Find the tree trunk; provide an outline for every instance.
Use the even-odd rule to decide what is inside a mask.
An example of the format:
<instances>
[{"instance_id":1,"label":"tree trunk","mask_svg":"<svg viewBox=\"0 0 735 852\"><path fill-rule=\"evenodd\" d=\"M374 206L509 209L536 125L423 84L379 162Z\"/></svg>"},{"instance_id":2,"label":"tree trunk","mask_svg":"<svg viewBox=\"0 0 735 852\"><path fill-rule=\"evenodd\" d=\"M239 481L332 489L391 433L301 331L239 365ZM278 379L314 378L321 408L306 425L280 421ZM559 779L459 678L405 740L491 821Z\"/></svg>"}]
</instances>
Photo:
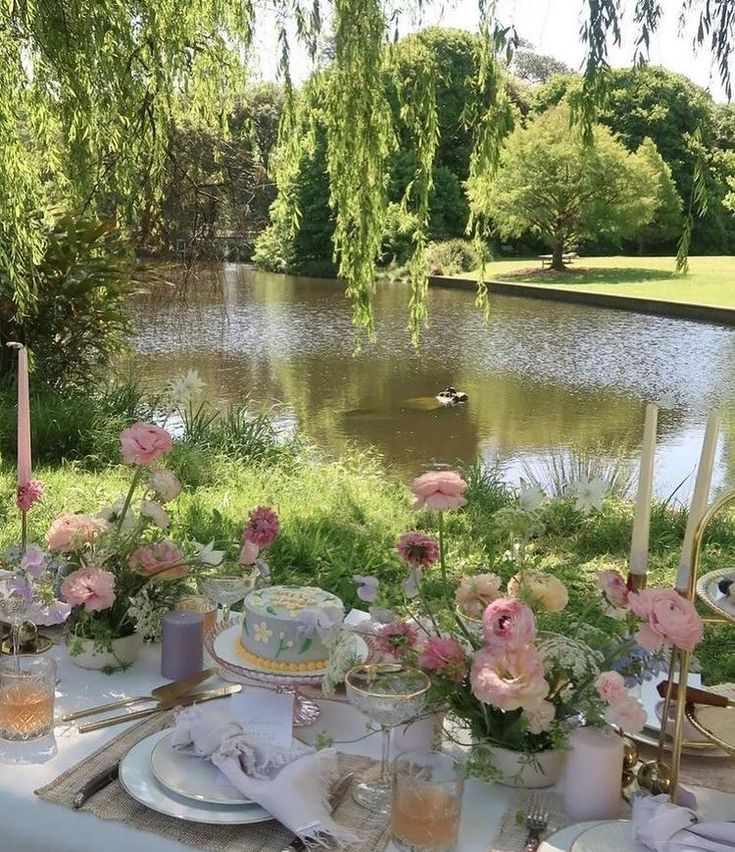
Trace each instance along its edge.
<instances>
[{"instance_id":1,"label":"tree trunk","mask_svg":"<svg viewBox=\"0 0 735 852\"><path fill-rule=\"evenodd\" d=\"M552 256L551 269L558 271L564 271L563 256L563 242L559 241L553 244L552 249Z\"/></svg>"}]
</instances>

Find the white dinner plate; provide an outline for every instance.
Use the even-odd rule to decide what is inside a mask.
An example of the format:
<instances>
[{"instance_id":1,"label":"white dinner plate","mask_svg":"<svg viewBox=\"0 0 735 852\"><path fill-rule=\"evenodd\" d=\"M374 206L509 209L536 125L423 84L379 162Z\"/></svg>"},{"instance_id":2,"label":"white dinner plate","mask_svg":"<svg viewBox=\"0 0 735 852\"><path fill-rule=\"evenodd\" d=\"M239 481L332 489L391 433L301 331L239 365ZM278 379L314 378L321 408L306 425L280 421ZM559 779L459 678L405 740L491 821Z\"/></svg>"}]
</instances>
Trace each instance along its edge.
<instances>
[{"instance_id":1,"label":"white dinner plate","mask_svg":"<svg viewBox=\"0 0 735 852\"><path fill-rule=\"evenodd\" d=\"M646 847L633 838L631 820L613 820L599 823L582 831L573 842L569 852L648 852Z\"/></svg>"},{"instance_id":2,"label":"white dinner plate","mask_svg":"<svg viewBox=\"0 0 735 852\"><path fill-rule=\"evenodd\" d=\"M204 803L216 805L234 805L253 804L250 800L227 780L217 767L210 762L188 750L177 749L172 743L173 732L169 732L154 745L151 755L151 770L157 781L166 789L182 797Z\"/></svg>"},{"instance_id":3,"label":"white dinner plate","mask_svg":"<svg viewBox=\"0 0 735 852\"><path fill-rule=\"evenodd\" d=\"M557 831L541 842L538 852L570 852L571 845L577 838L582 833L588 828L597 825L600 821L588 821L590 822L575 823Z\"/></svg>"},{"instance_id":4,"label":"white dinner plate","mask_svg":"<svg viewBox=\"0 0 735 852\"><path fill-rule=\"evenodd\" d=\"M164 730L148 737L136 744L126 755L121 762L119 776L122 786L131 797L153 810L163 814L187 821L220 825L229 824L250 824L268 821L274 818L264 809L255 804L244 804L240 806L226 805L213 805L184 798L163 787L156 779L151 768L151 755L154 747L162 739L170 734L170 730Z\"/></svg>"}]
</instances>

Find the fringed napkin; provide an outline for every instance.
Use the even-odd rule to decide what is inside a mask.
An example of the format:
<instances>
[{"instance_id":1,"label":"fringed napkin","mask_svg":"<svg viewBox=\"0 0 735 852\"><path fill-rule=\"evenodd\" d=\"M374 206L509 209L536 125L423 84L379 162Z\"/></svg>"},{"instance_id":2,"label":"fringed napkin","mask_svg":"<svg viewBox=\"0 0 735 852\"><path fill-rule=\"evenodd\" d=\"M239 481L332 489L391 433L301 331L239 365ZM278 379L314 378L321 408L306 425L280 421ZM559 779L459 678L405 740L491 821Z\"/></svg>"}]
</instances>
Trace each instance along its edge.
<instances>
[{"instance_id":1,"label":"fringed napkin","mask_svg":"<svg viewBox=\"0 0 735 852\"><path fill-rule=\"evenodd\" d=\"M670 803L666 795L658 796L639 796L634 800L632 817L634 837L641 843L655 852L662 850L669 852L732 852L735 848L735 823L721 821L699 822L695 810Z\"/></svg>"}]
</instances>

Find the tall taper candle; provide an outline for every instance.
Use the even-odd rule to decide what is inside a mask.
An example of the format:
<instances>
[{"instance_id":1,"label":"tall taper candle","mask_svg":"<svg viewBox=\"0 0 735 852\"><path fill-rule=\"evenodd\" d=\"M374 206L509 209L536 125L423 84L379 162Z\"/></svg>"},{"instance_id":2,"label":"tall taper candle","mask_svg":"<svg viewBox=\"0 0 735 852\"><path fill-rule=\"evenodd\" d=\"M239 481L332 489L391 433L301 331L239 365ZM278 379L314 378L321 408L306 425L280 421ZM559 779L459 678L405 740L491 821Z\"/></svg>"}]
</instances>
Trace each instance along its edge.
<instances>
[{"instance_id":1,"label":"tall taper candle","mask_svg":"<svg viewBox=\"0 0 735 852\"><path fill-rule=\"evenodd\" d=\"M18 487L27 486L31 479L31 438L30 415L29 388L28 361L27 351L24 346L18 349L18 399L17 422L17 453Z\"/></svg>"},{"instance_id":2,"label":"tall taper candle","mask_svg":"<svg viewBox=\"0 0 735 852\"><path fill-rule=\"evenodd\" d=\"M648 404L646 408L637 493L631 543L629 566L630 573L634 575L645 575L647 570L649 546L651 502L652 494L658 408L654 404Z\"/></svg>"},{"instance_id":3,"label":"tall taper candle","mask_svg":"<svg viewBox=\"0 0 735 852\"><path fill-rule=\"evenodd\" d=\"M691 570L691 550L695 531L707 507L720 425L720 412L714 409L708 417L690 509L685 532L676 584L676 588L681 591L686 590Z\"/></svg>"}]
</instances>

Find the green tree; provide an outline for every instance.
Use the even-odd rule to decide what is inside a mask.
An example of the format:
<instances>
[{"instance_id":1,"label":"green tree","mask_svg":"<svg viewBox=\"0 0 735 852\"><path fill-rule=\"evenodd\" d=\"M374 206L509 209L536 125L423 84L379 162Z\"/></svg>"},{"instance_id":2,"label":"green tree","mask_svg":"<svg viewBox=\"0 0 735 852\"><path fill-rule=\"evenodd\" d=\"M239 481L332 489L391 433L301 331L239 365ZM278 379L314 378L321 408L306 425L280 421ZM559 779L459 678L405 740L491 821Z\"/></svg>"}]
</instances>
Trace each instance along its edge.
<instances>
[{"instance_id":1,"label":"green tree","mask_svg":"<svg viewBox=\"0 0 735 852\"><path fill-rule=\"evenodd\" d=\"M683 204L673 180L671 170L659 152L654 142L650 137L646 137L638 148L636 154L643 162L644 166L655 178L657 183L656 202L656 209L653 219L639 228L636 234L639 254L643 255L648 244L658 245L665 240L675 241L681 233L683 221L682 213Z\"/></svg>"},{"instance_id":2,"label":"green tree","mask_svg":"<svg viewBox=\"0 0 735 852\"><path fill-rule=\"evenodd\" d=\"M545 83L554 75L571 73L571 69L563 62L551 56L538 53L533 44L527 40L521 39L519 44L514 53L510 68L511 72L518 78L528 83L536 85Z\"/></svg>"},{"instance_id":3,"label":"green tree","mask_svg":"<svg viewBox=\"0 0 735 852\"><path fill-rule=\"evenodd\" d=\"M552 269L563 270L563 252L604 231L611 238L622 238L653 219L659 202L659 182L647 156L633 155L602 125L593 126L593 144L585 143L580 127L570 127L570 110L562 104L539 116L525 128L517 128L507 140L496 175L483 175L468 184L469 197L474 210L489 217L503 238L520 236L529 231L542 237L553 253Z\"/></svg>"}]
</instances>

